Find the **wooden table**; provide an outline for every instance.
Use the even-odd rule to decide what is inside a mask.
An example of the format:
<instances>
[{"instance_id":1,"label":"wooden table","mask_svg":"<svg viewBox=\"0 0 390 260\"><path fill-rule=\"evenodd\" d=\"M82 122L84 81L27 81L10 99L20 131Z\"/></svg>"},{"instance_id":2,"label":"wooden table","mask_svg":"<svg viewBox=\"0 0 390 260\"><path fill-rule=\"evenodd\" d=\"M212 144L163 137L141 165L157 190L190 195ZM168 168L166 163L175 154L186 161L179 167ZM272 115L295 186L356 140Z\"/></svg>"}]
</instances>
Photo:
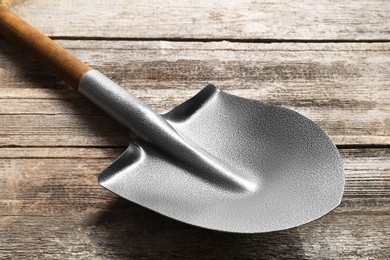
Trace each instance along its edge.
<instances>
[{"instance_id":1,"label":"wooden table","mask_svg":"<svg viewBox=\"0 0 390 260\"><path fill-rule=\"evenodd\" d=\"M318 123L337 145L344 161L346 186L342 204L331 213L316 221L293 229L271 233L250 235L215 232L180 223L119 198L99 186L96 178L125 148L128 141L127 131L26 56L4 41L0 39L0 258L36 259L199 258L244 258L383 259L390 258L390 3L386 0L360 1L273 0L255 1L188 0L184 1L72 0L62 1L28 0L24 1L4 1L12 10L43 31L90 65L108 75L161 113L188 99L208 83L214 83L227 92L294 109Z\"/></svg>"}]
</instances>

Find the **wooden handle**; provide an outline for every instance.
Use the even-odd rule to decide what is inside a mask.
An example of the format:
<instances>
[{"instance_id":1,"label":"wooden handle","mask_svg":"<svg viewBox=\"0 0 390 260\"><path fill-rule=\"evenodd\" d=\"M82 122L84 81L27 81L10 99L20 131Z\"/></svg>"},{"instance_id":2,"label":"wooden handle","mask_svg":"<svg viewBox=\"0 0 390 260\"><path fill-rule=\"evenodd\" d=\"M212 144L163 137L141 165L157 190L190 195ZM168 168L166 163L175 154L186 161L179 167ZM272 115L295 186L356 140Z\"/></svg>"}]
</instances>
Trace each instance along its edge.
<instances>
[{"instance_id":1,"label":"wooden handle","mask_svg":"<svg viewBox=\"0 0 390 260\"><path fill-rule=\"evenodd\" d=\"M0 4L0 34L8 40L17 46L50 70L61 79L77 90L79 83L82 78L91 68L75 57L63 48L37 30L17 16L9 11L4 5Z\"/></svg>"}]
</instances>

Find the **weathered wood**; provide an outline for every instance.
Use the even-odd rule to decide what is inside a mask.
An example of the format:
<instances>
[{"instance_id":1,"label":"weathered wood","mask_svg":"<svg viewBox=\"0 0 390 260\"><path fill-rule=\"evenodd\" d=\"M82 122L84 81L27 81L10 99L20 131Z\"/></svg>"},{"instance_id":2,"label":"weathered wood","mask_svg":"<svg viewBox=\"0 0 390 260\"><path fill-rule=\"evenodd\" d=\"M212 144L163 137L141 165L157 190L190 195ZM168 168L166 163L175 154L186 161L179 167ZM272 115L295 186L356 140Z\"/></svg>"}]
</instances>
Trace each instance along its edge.
<instances>
[{"instance_id":1,"label":"weathered wood","mask_svg":"<svg viewBox=\"0 0 390 260\"><path fill-rule=\"evenodd\" d=\"M84 158L91 159L97 158L102 159L114 159L118 157L123 150L124 152L124 148L95 148L65 147L67 148L59 147L41 147L37 148L33 147L26 147L20 148L14 147L10 148L8 147L4 147L0 149L0 159L16 159L27 158L31 159L46 158L54 158L61 159L65 158L69 159L73 158L78 159Z\"/></svg>"},{"instance_id":2,"label":"weathered wood","mask_svg":"<svg viewBox=\"0 0 390 260\"><path fill-rule=\"evenodd\" d=\"M177 1L173 0L157 1L150 0L142 1L117 0L114 2L102 0L89 1L75 0L62 1L40 0L28 1L15 1L14 11L39 28L48 35L60 37L95 37L163 38L186 39L232 39L243 40L247 39L308 40L376 40L390 39L390 3L385 0L333 1L329 0L321 1L312 0L296 1L281 0L249 1L245 0L231 1L210 0L206 1Z\"/></svg>"},{"instance_id":3,"label":"weathered wood","mask_svg":"<svg viewBox=\"0 0 390 260\"><path fill-rule=\"evenodd\" d=\"M86 41L58 41L93 67L102 71L156 109L160 113L165 112L194 95L199 90L208 83L215 83L227 92L294 109L315 121L330 135L333 141L341 145L362 144L390 145L390 101L388 97L390 89L390 43L371 44L359 43L331 44L294 44L290 43L276 44L168 42ZM0 127L0 146L67 146L125 146L128 139L125 130L83 99L77 99L77 95L63 86L61 82L54 80L52 75L6 43L0 42L2 49L0 55L0 111L2 123Z\"/></svg>"},{"instance_id":4,"label":"weathered wood","mask_svg":"<svg viewBox=\"0 0 390 260\"><path fill-rule=\"evenodd\" d=\"M266 234L242 235L209 231L180 223L118 198L98 186L96 178L98 173L107 166L120 152L119 149L49 148L2 148L4 154L0 154L0 258L7 258L79 258L105 259L110 258L169 258L173 257L192 258L255 258L262 259L279 258L354 259L386 259L390 250L390 170L390 149L351 149L341 150L346 172L346 189L342 204L333 212L318 220L294 229Z\"/></svg>"},{"instance_id":5,"label":"weathered wood","mask_svg":"<svg viewBox=\"0 0 390 260\"><path fill-rule=\"evenodd\" d=\"M99 69L162 113L192 96L207 83L214 83L227 92L291 108L311 118L323 128L338 145L362 147L362 149L341 149L347 179L342 205L324 217L301 227L273 233L246 235L215 232L179 223L119 198L97 185L97 174L110 164L124 149L129 139L127 131L75 93L44 69L0 39L0 259L158 259L162 258L223 259L388 259L390 252L390 148L363 149L372 144L387 148L390 144L390 5L387 0L359 1L304 0L224 1L157 1L97 0L92 2L77 0L58 1L42 0L3 0L18 14L50 36L67 39L58 42L93 67ZM217 42L222 39L249 43ZM152 41L155 39L168 39L176 41Z\"/></svg>"},{"instance_id":6,"label":"weathered wood","mask_svg":"<svg viewBox=\"0 0 390 260\"><path fill-rule=\"evenodd\" d=\"M216 232L205 230L180 223L144 209L136 205L117 200L112 202L111 206L99 210L86 213L65 212L62 217L32 215L1 217L2 231L0 235L2 242L0 246L0 257L7 259L29 259L33 258L46 259L204 259L375 259L388 260L390 230L389 229L389 215L383 212L357 212L352 210L347 214L333 212L321 219L310 224L289 230L263 234L236 234Z\"/></svg>"}]
</instances>

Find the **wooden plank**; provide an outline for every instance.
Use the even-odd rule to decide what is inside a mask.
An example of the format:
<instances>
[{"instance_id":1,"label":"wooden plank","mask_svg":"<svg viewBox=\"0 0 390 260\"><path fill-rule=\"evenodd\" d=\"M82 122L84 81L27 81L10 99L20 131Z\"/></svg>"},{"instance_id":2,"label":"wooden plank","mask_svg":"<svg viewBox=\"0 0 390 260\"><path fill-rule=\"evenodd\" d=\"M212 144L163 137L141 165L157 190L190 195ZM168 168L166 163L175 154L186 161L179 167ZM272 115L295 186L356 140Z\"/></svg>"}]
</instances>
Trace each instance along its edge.
<instances>
[{"instance_id":1,"label":"wooden plank","mask_svg":"<svg viewBox=\"0 0 390 260\"><path fill-rule=\"evenodd\" d=\"M215 83L222 89L230 93L294 109L315 121L325 130L338 145L390 145L390 101L388 97L390 89L390 43L345 43L341 44L317 43L304 44L290 43L276 44L176 42L80 41L58 41L93 67L102 71L149 104L160 113L165 112L192 96L208 83ZM2 49L0 53L0 115L0 146L125 146L128 140L125 130L84 100L79 98L66 87L34 62L26 58L8 44L0 42Z\"/></svg>"},{"instance_id":2,"label":"wooden plank","mask_svg":"<svg viewBox=\"0 0 390 260\"><path fill-rule=\"evenodd\" d=\"M97 185L96 175L104 170L126 148L77 148L66 147L62 148L2 148L0 154L1 184L0 199L1 207L7 212L12 212L16 214L29 214L42 213L48 211L53 215L61 214L69 208L74 202L63 194L72 195L72 199L78 201L78 207L83 208L95 203L95 200L101 200L109 203L114 197ZM389 167L390 157L390 149L341 149L346 175L346 186L343 203L348 203L347 209L351 208L381 211L387 211L390 203L390 171ZM30 203L36 206L26 207L19 207L19 203ZM50 207L54 199L57 203L54 208ZM377 201L376 206L369 203ZM107 200L105 195L109 195Z\"/></svg>"},{"instance_id":3,"label":"wooden plank","mask_svg":"<svg viewBox=\"0 0 390 260\"><path fill-rule=\"evenodd\" d=\"M57 1L45 0L25 1L16 1L12 9L18 14L50 36L63 37L104 37L138 38L203 39L218 39L257 40L261 39L276 40L376 40L390 39L390 4L385 0L334 1L330 0L321 1L311 0L296 1L280 0L246 1L248 0L230 1L211 0L205 1L197 1L187 0L181 1L167 0L162 2L153 0L139 1L118 0L114 2L103 0L97 0L93 2L78 0Z\"/></svg>"},{"instance_id":4,"label":"wooden plank","mask_svg":"<svg viewBox=\"0 0 390 260\"><path fill-rule=\"evenodd\" d=\"M59 147L41 147L37 148L33 147L26 147L20 148L14 147L10 148L8 147L4 147L0 149L0 159L20 159L25 158L34 159L43 158L47 159L52 158L62 159L66 158L69 159L73 158L78 159L84 158L103 159L116 159L125 148L95 148L65 147L67 148Z\"/></svg>"},{"instance_id":5,"label":"wooden plank","mask_svg":"<svg viewBox=\"0 0 390 260\"><path fill-rule=\"evenodd\" d=\"M342 204L333 212L318 220L297 228L265 234L242 235L210 231L177 222L118 198L97 185L96 177L99 172L106 167L120 151L114 149L56 148L54 156L52 149L30 148L26 150L18 148L2 148L9 157L0 159L0 258L62 258L91 258L96 259L119 258L123 259L134 258L147 259L160 257L203 258L254 258L261 259L280 258L355 259L386 259L390 250L390 168L390 149L348 149L340 151L343 158L346 176L346 188ZM88 158L90 152L100 156Z\"/></svg>"},{"instance_id":6,"label":"wooden plank","mask_svg":"<svg viewBox=\"0 0 390 260\"><path fill-rule=\"evenodd\" d=\"M361 213L352 211L348 214L333 212L321 219L304 226L284 231L262 234L234 234L205 230L180 223L162 216L133 204L120 201L115 201L104 209L87 214L83 213L65 212L63 217L54 217L42 215L0 217L2 227L0 249L0 257L7 259L27 259L31 258L48 259L175 259L331 259L387 259L389 250L389 215L385 213L377 213L367 212Z\"/></svg>"}]
</instances>

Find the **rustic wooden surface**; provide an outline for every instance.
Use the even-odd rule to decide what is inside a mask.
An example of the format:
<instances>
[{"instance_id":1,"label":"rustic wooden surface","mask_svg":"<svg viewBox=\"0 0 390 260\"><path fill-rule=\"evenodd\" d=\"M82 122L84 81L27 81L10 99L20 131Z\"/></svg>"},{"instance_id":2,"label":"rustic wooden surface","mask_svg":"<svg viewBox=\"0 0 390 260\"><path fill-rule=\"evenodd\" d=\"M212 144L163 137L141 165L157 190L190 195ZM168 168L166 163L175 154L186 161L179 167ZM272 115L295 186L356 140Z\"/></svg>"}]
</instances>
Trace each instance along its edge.
<instances>
[{"instance_id":1,"label":"rustic wooden surface","mask_svg":"<svg viewBox=\"0 0 390 260\"><path fill-rule=\"evenodd\" d=\"M207 83L214 83L227 92L294 109L318 123L338 146L344 162L346 186L342 204L335 210L321 219L297 228L273 233L246 235L210 231L180 223L121 199L99 187L96 176L124 150L129 139L126 130L98 110L45 70L0 38L0 258L73 259L227 258L286 259L388 259L390 255L390 3L386 1L225 1L86 1L77 0L57 1L42 0L4 1L17 13L52 37L91 66L102 71L162 113L192 96Z\"/></svg>"}]
</instances>

